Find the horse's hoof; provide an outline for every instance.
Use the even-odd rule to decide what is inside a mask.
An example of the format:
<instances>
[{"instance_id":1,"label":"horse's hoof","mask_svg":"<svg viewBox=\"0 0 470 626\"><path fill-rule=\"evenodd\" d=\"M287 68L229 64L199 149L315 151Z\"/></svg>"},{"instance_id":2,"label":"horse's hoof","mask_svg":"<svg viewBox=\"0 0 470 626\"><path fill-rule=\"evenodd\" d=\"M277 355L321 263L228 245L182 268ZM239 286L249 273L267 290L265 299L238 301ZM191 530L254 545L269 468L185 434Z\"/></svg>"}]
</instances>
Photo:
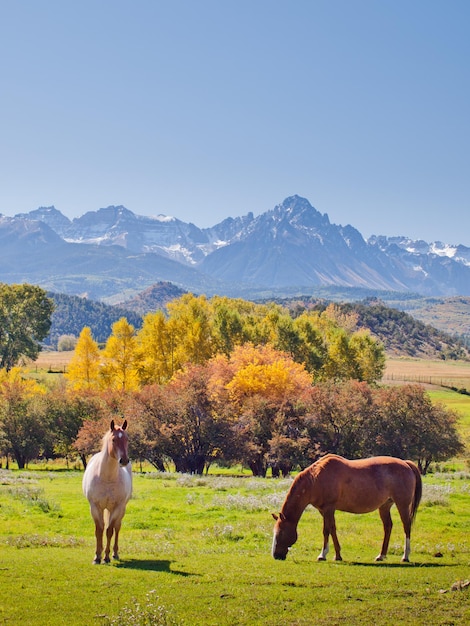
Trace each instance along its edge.
<instances>
[{"instance_id":1,"label":"horse's hoof","mask_svg":"<svg viewBox=\"0 0 470 626\"><path fill-rule=\"evenodd\" d=\"M99 558L95 558L92 562L92 564L97 565L99 565L101 563L101 559Z\"/></svg>"},{"instance_id":2,"label":"horse's hoof","mask_svg":"<svg viewBox=\"0 0 470 626\"><path fill-rule=\"evenodd\" d=\"M104 563L108 564L110 563L110 559L109 556L104 558Z\"/></svg>"},{"instance_id":3,"label":"horse's hoof","mask_svg":"<svg viewBox=\"0 0 470 626\"><path fill-rule=\"evenodd\" d=\"M120 560L120 558L118 554L114 554L116 555L113 555L113 559L116 560Z\"/></svg>"},{"instance_id":4,"label":"horse's hoof","mask_svg":"<svg viewBox=\"0 0 470 626\"><path fill-rule=\"evenodd\" d=\"M337 561L341 561L343 560L341 556L335 556L335 559L333 560Z\"/></svg>"},{"instance_id":5,"label":"horse's hoof","mask_svg":"<svg viewBox=\"0 0 470 626\"><path fill-rule=\"evenodd\" d=\"M375 559L376 562L380 562L384 561L385 557L382 555L378 555Z\"/></svg>"},{"instance_id":6,"label":"horse's hoof","mask_svg":"<svg viewBox=\"0 0 470 626\"><path fill-rule=\"evenodd\" d=\"M326 561L326 557L322 556L318 556L317 559L317 561Z\"/></svg>"},{"instance_id":7,"label":"horse's hoof","mask_svg":"<svg viewBox=\"0 0 470 626\"><path fill-rule=\"evenodd\" d=\"M409 558L406 558L404 557L400 560L403 562L409 563L409 561L410 563Z\"/></svg>"}]
</instances>

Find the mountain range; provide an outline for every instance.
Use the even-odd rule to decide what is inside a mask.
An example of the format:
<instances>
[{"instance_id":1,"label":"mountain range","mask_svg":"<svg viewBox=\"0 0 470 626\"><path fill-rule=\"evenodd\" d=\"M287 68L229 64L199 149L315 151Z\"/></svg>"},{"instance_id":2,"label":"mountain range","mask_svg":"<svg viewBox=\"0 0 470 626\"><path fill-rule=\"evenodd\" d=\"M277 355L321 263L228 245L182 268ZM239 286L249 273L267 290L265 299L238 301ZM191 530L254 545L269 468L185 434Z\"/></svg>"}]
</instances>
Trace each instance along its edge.
<instances>
[{"instance_id":1,"label":"mountain range","mask_svg":"<svg viewBox=\"0 0 470 626\"><path fill-rule=\"evenodd\" d=\"M44 207L12 217L0 216L0 281L8 283L31 282L54 292L83 296L112 303L122 302L159 281L168 281L183 289L197 293L247 297L262 297L269 295L311 294L322 287L345 287L416 293L427 296L470 295L470 247L435 242L414 241L406 237L373 236L366 240L354 226L332 224L327 215L316 210L307 199L295 195L256 217L251 212L242 217L228 218L210 228L203 228L163 215L149 217L137 215L123 206L108 206L70 220L54 207Z\"/></svg>"}]
</instances>

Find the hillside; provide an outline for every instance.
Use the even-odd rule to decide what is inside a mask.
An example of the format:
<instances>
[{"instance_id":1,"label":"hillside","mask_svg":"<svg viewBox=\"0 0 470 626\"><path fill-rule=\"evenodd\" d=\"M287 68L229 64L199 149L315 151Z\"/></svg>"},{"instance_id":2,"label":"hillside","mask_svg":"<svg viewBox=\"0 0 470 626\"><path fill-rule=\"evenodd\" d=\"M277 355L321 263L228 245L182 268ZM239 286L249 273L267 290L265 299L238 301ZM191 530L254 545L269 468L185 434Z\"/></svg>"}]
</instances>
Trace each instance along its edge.
<instances>
[{"instance_id":1,"label":"hillside","mask_svg":"<svg viewBox=\"0 0 470 626\"><path fill-rule=\"evenodd\" d=\"M414 317L425 323L433 326L450 334L458 336L470 343L470 297L460 296L445 298L418 298L401 301L398 308L409 313Z\"/></svg>"},{"instance_id":2,"label":"hillside","mask_svg":"<svg viewBox=\"0 0 470 626\"><path fill-rule=\"evenodd\" d=\"M136 328L140 328L142 323L141 316L131 311L118 307L111 306L84 298L62 294L49 293L48 296L53 299L55 305L50 332L44 343L47 346L56 348L59 337L63 335L73 335L77 338L84 326L90 327L94 339L99 343L105 342L111 333L112 324L122 317L126 317Z\"/></svg>"},{"instance_id":3,"label":"hillside","mask_svg":"<svg viewBox=\"0 0 470 626\"><path fill-rule=\"evenodd\" d=\"M160 309L164 309L167 303L174 299L178 298L183 295L186 291L169 282L158 282L145 290L133 298L120 302L118 306L142 316L149 312L152 312Z\"/></svg>"},{"instance_id":4,"label":"hillside","mask_svg":"<svg viewBox=\"0 0 470 626\"><path fill-rule=\"evenodd\" d=\"M358 325L368 329L383 342L389 354L425 358L462 359L469 357L469 352L461 342L450 334L434 327L419 320L407 313L387 306L379 301L373 301L369 303L350 303L341 305L342 310L346 312L352 311L358 314Z\"/></svg>"}]
</instances>

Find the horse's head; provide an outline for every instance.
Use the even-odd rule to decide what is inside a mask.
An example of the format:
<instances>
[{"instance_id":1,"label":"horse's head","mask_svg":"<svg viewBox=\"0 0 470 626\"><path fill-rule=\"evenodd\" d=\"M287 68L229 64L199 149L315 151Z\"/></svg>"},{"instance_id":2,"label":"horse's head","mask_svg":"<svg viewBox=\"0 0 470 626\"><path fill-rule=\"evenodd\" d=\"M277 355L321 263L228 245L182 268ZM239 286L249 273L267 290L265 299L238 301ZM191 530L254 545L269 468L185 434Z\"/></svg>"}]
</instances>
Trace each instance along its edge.
<instances>
[{"instance_id":1,"label":"horse's head","mask_svg":"<svg viewBox=\"0 0 470 626\"><path fill-rule=\"evenodd\" d=\"M280 512L279 516L275 514L271 514L276 521L274 528L273 537L272 554L275 559L281 560L285 560L290 547L297 541L297 531L296 524L287 520L284 514Z\"/></svg>"},{"instance_id":2,"label":"horse's head","mask_svg":"<svg viewBox=\"0 0 470 626\"><path fill-rule=\"evenodd\" d=\"M109 449L108 449L109 455L118 460L121 466L125 466L129 464L128 447L128 436L126 431L127 427L127 420L125 420L121 427L116 427L113 419L110 425Z\"/></svg>"}]
</instances>

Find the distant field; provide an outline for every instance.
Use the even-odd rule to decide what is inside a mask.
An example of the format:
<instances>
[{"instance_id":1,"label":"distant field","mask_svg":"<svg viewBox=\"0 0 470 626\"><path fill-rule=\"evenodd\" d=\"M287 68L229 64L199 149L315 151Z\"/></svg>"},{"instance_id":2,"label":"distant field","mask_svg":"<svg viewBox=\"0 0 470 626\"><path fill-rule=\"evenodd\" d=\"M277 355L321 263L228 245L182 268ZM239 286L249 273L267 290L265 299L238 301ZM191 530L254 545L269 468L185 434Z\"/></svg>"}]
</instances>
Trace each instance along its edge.
<instances>
[{"instance_id":1,"label":"distant field","mask_svg":"<svg viewBox=\"0 0 470 626\"><path fill-rule=\"evenodd\" d=\"M43 370L57 372L65 372L69 362L75 352L72 351L41 351L37 360L29 366L31 370Z\"/></svg>"},{"instance_id":2,"label":"distant field","mask_svg":"<svg viewBox=\"0 0 470 626\"><path fill-rule=\"evenodd\" d=\"M387 384L393 382L416 382L439 386L448 386L460 388L464 388L470 391L470 363L462 361L448 361L405 358L387 358L385 372L382 381Z\"/></svg>"}]
</instances>

